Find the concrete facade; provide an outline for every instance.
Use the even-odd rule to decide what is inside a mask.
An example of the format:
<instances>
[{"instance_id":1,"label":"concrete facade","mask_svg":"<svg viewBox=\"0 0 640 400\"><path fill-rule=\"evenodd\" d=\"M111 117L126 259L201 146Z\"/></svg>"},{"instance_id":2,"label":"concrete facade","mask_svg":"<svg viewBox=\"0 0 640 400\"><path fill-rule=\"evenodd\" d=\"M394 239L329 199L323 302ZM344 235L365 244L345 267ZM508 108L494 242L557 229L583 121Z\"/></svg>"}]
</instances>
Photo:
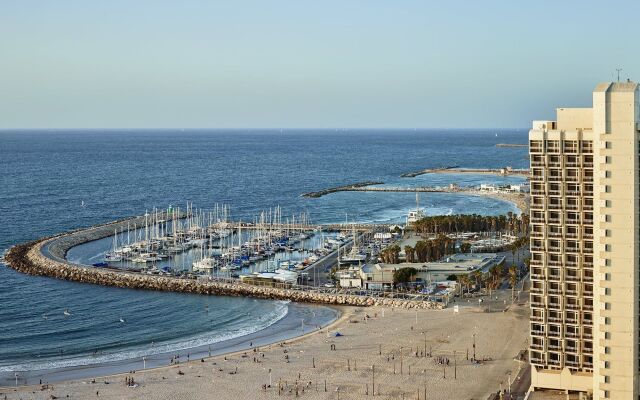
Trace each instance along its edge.
<instances>
[{"instance_id":1,"label":"concrete facade","mask_svg":"<svg viewBox=\"0 0 640 400\"><path fill-rule=\"evenodd\" d=\"M585 394L596 399L639 399L638 377L640 294L638 269L640 265L639 238L639 131L640 125L639 86L632 82L598 84L593 93L593 109L557 109L557 121L535 121L529 135L531 162L531 277L530 354L533 390L556 389Z\"/></svg>"}]
</instances>

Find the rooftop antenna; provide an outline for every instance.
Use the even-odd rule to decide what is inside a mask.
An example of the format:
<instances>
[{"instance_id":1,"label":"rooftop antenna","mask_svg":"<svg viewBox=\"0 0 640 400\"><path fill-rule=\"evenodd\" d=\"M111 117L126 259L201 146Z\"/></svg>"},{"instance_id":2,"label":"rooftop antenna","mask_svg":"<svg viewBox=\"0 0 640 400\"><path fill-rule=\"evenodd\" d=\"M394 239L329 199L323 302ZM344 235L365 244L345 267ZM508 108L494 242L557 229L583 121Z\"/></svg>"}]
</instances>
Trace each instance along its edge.
<instances>
[{"instance_id":1,"label":"rooftop antenna","mask_svg":"<svg viewBox=\"0 0 640 400\"><path fill-rule=\"evenodd\" d=\"M617 82L620 82L620 71L622 71L622 69L620 68L616 68L617 74Z\"/></svg>"}]
</instances>

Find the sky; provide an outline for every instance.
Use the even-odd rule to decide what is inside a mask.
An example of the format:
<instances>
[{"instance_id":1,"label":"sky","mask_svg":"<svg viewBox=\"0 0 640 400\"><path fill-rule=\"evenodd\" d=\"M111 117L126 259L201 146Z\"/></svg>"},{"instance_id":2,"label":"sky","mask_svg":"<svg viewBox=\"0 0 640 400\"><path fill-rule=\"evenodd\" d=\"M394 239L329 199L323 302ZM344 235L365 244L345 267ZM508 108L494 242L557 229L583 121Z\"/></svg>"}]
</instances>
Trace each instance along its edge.
<instances>
[{"instance_id":1,"label":"sky","mask_svg":"<svg viewBox=\"0 0 640 400\"><path fill-rule=\"evenodd\" d=\"M616 80L616 68L622 68L621 79L640 80L640 53L637 48L640 1L610 1L416 0L293 0L165 1L159 0L57 1L0 0L0 129L136 128L529 128L532 119L554 119L555 107L590 107L592 90L598 82Z\"/></svg>"}]
</instances>

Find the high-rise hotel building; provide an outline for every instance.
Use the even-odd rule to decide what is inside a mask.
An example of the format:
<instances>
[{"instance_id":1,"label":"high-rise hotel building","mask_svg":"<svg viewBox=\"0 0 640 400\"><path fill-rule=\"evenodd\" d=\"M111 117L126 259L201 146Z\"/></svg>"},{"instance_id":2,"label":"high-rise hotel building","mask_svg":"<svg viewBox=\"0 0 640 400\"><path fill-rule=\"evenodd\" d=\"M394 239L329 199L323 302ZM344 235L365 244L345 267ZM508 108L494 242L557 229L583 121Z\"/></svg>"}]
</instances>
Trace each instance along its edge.
<instances>
[{"instance_id":1,"label":"high-rise hotel building","mask_svg":"<svg viewBox=\"0 0 640 400\"><path fill-rule=\"evenodd\" d=\"M601 83L593 90L593 108L557 108L557 121L535 121L529 134L531 171L531 222L530 361L532 365L531 390L557 389L595 399L640 399L639 365L640 267L640 143L639 85L633 82Z\"/></svg>"}]
</instances>

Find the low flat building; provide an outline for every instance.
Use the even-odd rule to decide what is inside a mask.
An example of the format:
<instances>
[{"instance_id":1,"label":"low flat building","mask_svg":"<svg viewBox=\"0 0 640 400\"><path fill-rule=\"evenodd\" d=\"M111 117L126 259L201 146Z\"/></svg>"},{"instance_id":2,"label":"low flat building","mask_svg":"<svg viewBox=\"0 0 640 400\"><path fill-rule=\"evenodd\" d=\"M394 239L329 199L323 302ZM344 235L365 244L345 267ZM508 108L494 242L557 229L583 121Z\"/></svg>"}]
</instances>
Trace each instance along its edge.
<instances>
[{"instance_id":1,"label":"low flat building","mask_svg":"<svg viewBox=\"0 0 640 400\"><path fill-rule=\"evenodd\" d=\"M393 276L395 271L404 268L413 268L417 270L415 277L415 281L429 283L437 281L445 281L450 275L465 275L477 270L486 270L493 265L502 263L505 257L490 253L476 253L474 254L457 254L449 256L440 261L424 263L406 263L392 264L380 263L369 265L365 265L359 268L359 273L361 281L361 287L368 289L378 289L390 288L393 284Z\"/></svg>"}]
</instances>

